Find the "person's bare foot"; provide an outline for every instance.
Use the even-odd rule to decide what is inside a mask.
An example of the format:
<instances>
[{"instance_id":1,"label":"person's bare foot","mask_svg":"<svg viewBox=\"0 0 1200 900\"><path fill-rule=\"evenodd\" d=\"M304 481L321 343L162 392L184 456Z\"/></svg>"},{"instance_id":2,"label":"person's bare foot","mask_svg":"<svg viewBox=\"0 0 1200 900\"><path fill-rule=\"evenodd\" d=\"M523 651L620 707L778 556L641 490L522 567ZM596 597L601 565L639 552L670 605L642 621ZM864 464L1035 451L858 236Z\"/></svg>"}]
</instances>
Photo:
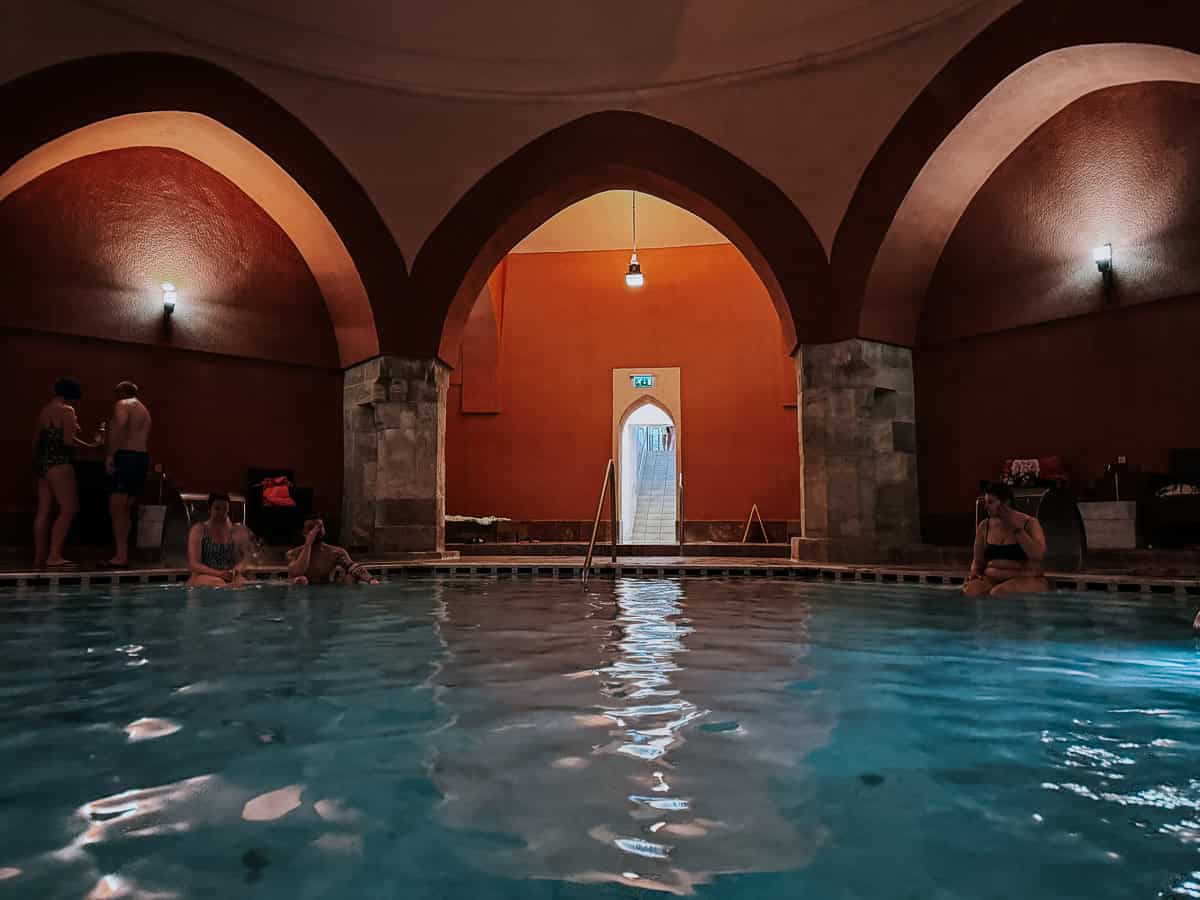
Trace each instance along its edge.
<instances>
[{"instance_id":1,"label":"person's bare foot","mask_svg":"<svg viewBox=\"0 0 1200 900\"><path fill-rule=\"evenodd\" d=\"M79 564L64 558L60 558L56 559L48 559L45 564L45 568L64 568L77 567Z\"/></svg>"}]
</instances>

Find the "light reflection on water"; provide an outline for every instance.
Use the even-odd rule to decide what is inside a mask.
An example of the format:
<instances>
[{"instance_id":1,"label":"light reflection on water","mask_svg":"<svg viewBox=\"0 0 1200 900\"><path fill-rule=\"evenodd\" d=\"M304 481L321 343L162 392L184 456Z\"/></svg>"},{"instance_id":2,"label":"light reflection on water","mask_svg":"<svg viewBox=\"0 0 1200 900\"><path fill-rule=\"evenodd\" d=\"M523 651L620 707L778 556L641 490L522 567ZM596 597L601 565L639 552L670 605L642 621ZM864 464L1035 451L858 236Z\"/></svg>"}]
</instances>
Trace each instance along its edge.
<instances>
[{"instance_id":1,"label":"light reflection on water","mask_svg":"<svg viewBox=\"0 0 1200 900\"><path fill-rule=\"evenodd\" d=\"M298 897L626 897L631 888L727 898L978 896L1200 897L1200 784L1193 764L1200 750L1197 650L1188 630L1192 613L1164 601L1054 597L1008 603L966 602L948 592L710 581L621 580L583 595L573 583L452 578L358 590L261 589L215 595L166 589L5 597L0 616L0 897Z\"/></svg>"},{"instance_id":2,"label":"light reflection on water","mask_svg":"<svg viewBox=\"0 0 1200 900\"><path fill-rule=\"evenodd\" d=\"M445 798L443 817L453 828L488 828L519 838L519 843L472 855L474 863L499 875L591 882L609 881L686 895L719 873L778 870L804 865L824 833L819 824L799 824L781 816L772 780L794 777L802 758L825 741L832 725L827 713L793 706L788 716L770 702L744 702L774 695L804 671L798 661L806 652L806 604L787 602L764 621L738 604L684 610L682 585L674 581L629 580L618 582L613 592L589 595L584 616L568 607L537 611L485 603L457 605L440 629L449 653L441 674L454 689L441 695L455 722L432 773ZM761 630L760 653L752 670L741 663L745 651L738 634L728 628L730 617L743 620L745 639ZM514 660L539 674L509 682L478 661ZM688 646L697 631L696 616L713 629L697 647ZM499 778L479 777L481 765L503 774Z\"/></svg>"},{"instance_id":3,"label":"light reflection on water","mask_svg":"<svg viewBox=\"0 0 1200 900\"><path fill-rule=\"evenodd\" d=\"M620 701L622 705L601 707L601 712L624 730L625 739L615 747L616 751L648 761L657 760L682 739L681 728L708 713L680 696L679 689L672 689L670 675L680 669L673 656L686 651L682 639L693 630L678 620L683 614L678 602L683 592L677 584L668 582L654 585L650 591L626 584L616 593L620 616L611 628L602 650L615 649L617 655L610 664L597 670L601 694Z\"/></svg>"}]
</instances>

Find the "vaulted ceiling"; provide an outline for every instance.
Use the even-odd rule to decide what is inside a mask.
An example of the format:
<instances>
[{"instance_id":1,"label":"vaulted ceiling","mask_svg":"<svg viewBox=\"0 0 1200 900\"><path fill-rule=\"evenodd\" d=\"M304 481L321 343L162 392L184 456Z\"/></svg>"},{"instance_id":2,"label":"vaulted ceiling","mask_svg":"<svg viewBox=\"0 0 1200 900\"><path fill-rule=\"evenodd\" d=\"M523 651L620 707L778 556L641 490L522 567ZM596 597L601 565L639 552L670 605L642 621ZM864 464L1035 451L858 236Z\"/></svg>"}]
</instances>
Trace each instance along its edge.
<instances>
[{"instance_id":1,"label":"vaulted ceiling","mask_svg":"<svg viewBox=\"0 0 1200 900\"><path fill-rule=\"evenodd\" d=\"M633 188L643 197L639 244L644 247L733 242L763 279L786 331L801 342L826 342L856 335L910 345L934 269L964 210L1002 162L1043 123L1091 92L1146 81L1200 81L1200 7L1192 0L1164 0L1134 8L1122 0L816 0L598 2L451 0L435 4L302 0L228 0L199 4L138 0L0 0L0 95L11 126L0 131L0 183L29 170L44 147L84 147L79 134L115 117L179 112L204 116L263 153L268 178L247 188L297 242L330 303L346 306L339 339L345 361L372 351L429 355L457 345L455 336L490 271L505 253L622 248L633 242L624 200ZM294 234L282 219L309 220L314 209L328 220ZM150 142L188 152L181 134L166 134ZM1115 246L1124 238L1118 228L1104 227ZM327 228L337 239L305 242Z\"/></svg>"},{"instance_id":2,"label":"vaulted ceiling","mask_svg":"<svg viewBox=\"0 0 1200 900\"><path fill-rule=\"evenodd\" d=\"M459 0L453 3L384 3L377 0L342 0L335 4L313 0L225 0L219 3L164 3L159 0L105 0L106 7L196 41L253 58L317 73L440 96L508 98L655 89L754 76L860 53L909 36L977 4L980 0L754 0L748 3L681 0L591 2Z\"/></svg>"},{"instance_id":3,"label":"vaulted ceiling","mask_svg":"<svg viewBox=\"0 0 1200 900\"><path fill-rule=\"evenodd\" d=\"M526 253L631 249L635 192L614 190L595 194L564 209L535 230L514 248L513 252ZM638 248L679 247L728 243L728 239L705 220L682 208L652 195L638 193L636 199L637 243Z\"/></svg>"}]
</instances>

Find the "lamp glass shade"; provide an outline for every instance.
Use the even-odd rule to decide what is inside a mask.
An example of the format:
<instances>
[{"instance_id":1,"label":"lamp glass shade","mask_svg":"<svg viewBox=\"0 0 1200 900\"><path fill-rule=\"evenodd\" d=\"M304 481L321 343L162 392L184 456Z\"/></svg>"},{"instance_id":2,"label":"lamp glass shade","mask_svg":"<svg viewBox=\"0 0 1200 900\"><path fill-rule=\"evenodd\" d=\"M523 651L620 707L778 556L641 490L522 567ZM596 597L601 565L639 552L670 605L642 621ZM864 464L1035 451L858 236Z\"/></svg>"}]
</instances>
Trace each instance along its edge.
<instances>
[{"instance_id":1,"label":"lamp glass shade","mask_svg":"<svg viewBox=\"0 0 1200 900\"><path fill-rule=\"evenodd\" d=\"M626 285L629 287L641 287L644 283L644 277L637 259L637 253L632 253L631 260L625 278Z\"/></svg>"}]
</instances>

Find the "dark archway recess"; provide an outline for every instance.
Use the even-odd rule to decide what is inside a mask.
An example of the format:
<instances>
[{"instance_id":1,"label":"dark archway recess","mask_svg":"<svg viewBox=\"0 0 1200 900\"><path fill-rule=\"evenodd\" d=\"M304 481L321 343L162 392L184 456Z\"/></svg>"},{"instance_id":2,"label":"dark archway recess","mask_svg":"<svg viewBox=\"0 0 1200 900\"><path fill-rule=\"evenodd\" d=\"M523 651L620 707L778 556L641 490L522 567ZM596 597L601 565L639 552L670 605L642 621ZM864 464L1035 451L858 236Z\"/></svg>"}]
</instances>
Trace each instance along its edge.
<instances>
[{"instance_id":1,"label":"dark archway recess","mask_svg":"<svg viewBox=\"0 0 1200 900\"><path fill-rule=\"evenodd\" d=\"M584 116L540 136L490 171L454 206L424 244L413 266L409 294L421 300L421 316L415 314L403 342L418 354L423 347L447 360L454 355L467 315L491 271L524 236L565 207L592 194L609 189L634 189L661 197L704 218L724 234L743 253L763 281L780 316L785 342L791 345L830 340L831 289L827 256L810 225L788 197L772 182L732 154L685 128L635 112L607 111Z\"/></svg>"},{"instance_id":2,"label":"dark archway recess","mask_svg":"<svg viewBox=\"0 0 1200 900\"><path fill-rule=\"evenodd\" d=\"M381 347L385 347L385 336L397 333L405 305L406 268L401 251L366 192L325 144L294 115L253 85L228 70L202 59L163 53L133 52L72 60L33 72L0 86L0 105L9 121L20 125L0 132L0 172L39 147L76 129L114 117L140 112L181 111L203 114L236 132L267 154L311 196L343 241L364 283Z\"/></svg>"},{"instance_id":3,"label":"dark archway recess","mask_svg":"<svg viewBox=\"0 0 1200 900\"><path fill-rule=\"evenodd\" d=\"M1145 43L1200 53L1200 5L1191 0L1170 0L1133 6L1119 0L1041 0L1019 4L996 20L956 54L916 98L881 145L864 172L836 236L832 254L831 277L836 299L830 339L838 340L858 335L867 279L890 226L905 197L924 166L942 142L994 87L1022 66L1043 55L1074 46L1110 43Z\"/></svg>"}]
</instances>

